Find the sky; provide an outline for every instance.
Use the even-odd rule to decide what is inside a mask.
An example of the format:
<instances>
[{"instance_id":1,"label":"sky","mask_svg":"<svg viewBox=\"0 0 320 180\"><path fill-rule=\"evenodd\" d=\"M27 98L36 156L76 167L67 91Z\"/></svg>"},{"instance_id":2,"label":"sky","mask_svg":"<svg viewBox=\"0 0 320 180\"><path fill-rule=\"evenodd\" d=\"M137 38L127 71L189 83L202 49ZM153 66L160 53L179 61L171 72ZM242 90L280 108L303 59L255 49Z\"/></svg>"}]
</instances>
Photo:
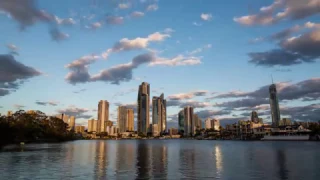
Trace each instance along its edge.
<instances>
[{"instance_id":1,"label":"sky","mask_svg":"<svg viewBox=\"0 0 320 180\"><path fill-rule=\"evenodd\" d=\"M186 105L194 106L194 111L203 121L207 118L215 118L221 120L222 124L242 119L250 119L250 112L255 109L265 122L270 122L270 107L268 97L268 86L274 81L278 91L281 115L299 121L320 121L320 23L319 18L320 0L232 0L69 0L46 1L20 0L0 0L0 113L5 114L10 110L39 110L49 115L64 113L76 116L78 125L87 125L87 119L97 118L97 108L99 100L107 100L110 104L110 120L117 121L117 106L124 105L136 109L138 86L143 82L149 82L151 90L151 98L164 93L167 103L168 127L177 127L178 112Z\"/></svg>"}]
</instances>

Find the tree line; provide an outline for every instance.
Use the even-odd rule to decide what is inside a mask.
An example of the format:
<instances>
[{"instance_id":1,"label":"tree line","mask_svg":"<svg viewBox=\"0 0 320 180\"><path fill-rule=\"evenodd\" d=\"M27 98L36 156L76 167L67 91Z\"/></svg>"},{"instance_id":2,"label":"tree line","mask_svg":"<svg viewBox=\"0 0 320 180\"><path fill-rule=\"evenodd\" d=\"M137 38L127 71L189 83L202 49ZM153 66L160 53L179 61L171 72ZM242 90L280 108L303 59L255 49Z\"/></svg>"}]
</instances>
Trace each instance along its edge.
<instances>
[{"instance_id":1,"label":"tree line","mask_svg":"<svg viewBox=\"0 0 320 180\"><path fill-rule=\"evenodd\" d=\"M40 111L35 111L31 113L28 113L22 110L20 110L9 116L0 116L0 147L9 144L24 142L58 142L72 140L76 138L74 131L68 131L68 124L64 123L64 121L60 119L55 117L51 117Z\"/></svg>"}]
</instances>

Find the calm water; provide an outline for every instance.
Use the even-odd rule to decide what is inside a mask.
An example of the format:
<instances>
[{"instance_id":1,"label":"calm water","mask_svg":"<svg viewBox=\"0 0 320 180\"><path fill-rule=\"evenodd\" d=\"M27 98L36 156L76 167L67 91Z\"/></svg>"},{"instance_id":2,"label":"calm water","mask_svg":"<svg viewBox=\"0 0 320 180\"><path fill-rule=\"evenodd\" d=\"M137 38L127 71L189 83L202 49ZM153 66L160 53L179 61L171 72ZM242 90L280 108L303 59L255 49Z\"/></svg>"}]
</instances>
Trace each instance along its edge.
<instances>
[{"instance_id":1,"label":"calm water","mask_svg":"<svg viewBox=\"0 0 320 180\"><path fill-rule=\"evenodd\" d=\"M312 179L320 179L320 143L314 142L253 142L231 141L209 141L187 140L147 140L139 141L132 140L108 141L78 141L60 144L46 144L28 145L25 151L0 152L0 179L75 179L82 179L86 180L95 179L204 179L228 179L232 180L263 179L299 179L303 180Z\"/></svg>"}]
</instances>

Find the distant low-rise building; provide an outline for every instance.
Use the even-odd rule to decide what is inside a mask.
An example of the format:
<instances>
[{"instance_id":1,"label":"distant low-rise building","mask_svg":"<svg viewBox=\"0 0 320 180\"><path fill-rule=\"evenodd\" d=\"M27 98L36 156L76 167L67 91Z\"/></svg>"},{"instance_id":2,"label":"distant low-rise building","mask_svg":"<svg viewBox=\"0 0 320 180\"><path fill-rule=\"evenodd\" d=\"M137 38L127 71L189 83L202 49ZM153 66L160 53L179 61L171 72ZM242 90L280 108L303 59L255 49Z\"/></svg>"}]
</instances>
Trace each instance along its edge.
<instances>
[{"instance_id":1,"label":"distant low-rise building","mask_svg":"<svg viewBox=\"0 0 320 180\"><path fill-rule=\"evenodd\" d=\"M178 135L178 129L174 128L170 128L169 131L169 135L172 136L174 135Z\"/></svg>"},{"instance_id":2,"label":"distant low-rise building","mask_svg":"<svg viewBox=\"0 0 320 180\"><path fill-rule=\"evenodd\" d=\"M75 132L78 133L84 133L85 131L85 126L75 126Z\"/></svg>"}]
</instances>

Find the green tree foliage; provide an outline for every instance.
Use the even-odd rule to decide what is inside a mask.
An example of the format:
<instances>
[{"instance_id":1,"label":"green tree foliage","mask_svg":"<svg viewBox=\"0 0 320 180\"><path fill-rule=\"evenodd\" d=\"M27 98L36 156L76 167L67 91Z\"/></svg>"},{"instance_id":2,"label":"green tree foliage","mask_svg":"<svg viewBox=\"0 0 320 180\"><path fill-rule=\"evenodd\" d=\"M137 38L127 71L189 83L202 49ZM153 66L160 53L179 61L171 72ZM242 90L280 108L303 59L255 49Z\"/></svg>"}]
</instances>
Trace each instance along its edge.
<instances>
[{"instance_id":1,"label":"green tree foliage","mask_svg":"<svg viewBox=\"0 0 320 180\"><path fill-rule=\"evenodd\" d=\"M0 116L0 146L11 143L26 142L33 142L62 141L71 140L75 137L73 132L67 131L68 125L61 120L55 117L49 117L42 112L37 110L34 114L29 114L22 110L16 112L11 116Z\"/></svg>"}]
</instances>

